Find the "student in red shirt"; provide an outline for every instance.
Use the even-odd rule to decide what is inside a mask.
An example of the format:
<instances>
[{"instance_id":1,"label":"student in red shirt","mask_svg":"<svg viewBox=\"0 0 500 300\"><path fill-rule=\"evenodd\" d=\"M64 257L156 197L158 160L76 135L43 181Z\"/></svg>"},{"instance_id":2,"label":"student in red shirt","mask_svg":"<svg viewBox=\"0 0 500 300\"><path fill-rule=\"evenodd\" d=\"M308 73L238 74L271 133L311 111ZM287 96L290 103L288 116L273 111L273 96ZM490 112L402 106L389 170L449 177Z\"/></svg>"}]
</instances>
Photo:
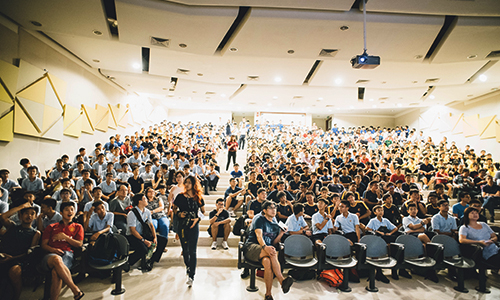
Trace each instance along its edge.
<instances>
[{"instance_id":1,"label":"student in red shirt","mask_svg":"<svg viewBox=\"0 0 500 300\"><path fill-rule=\"evenodd\" d=\"M61 203L60 209L62 217L62 222L52 224L45 228L42 237L42 249L48 252L42 260L41 264L43 269L52 273L51 299L58 299L63 282L70 288L74 295L74 299L78 300L83 298L84 294L74 283L72 279L70 269L73 263L73 252L72 247L77 248L83 246L84 230L80 224L71 222L75 214L74 204L70 202Z\"/></svg>"},{"instance_id":2,"label":"student in red shirt","mask_svg":"<svg viewBox=\"0 0 500 300\"><path fill-rule=\"evenodd\" d=\"M236 155L238 148L238 143L236 140L236 136L234 135L232 135L229 142L227 143L228 151L227 163L226 168L226 170L227 172L230 164L231 157L233 160L233 165L236 164Z\"/></svg>"},{"instance_id":3,"label":"student in red shirt","mask_svg":"<svg viewBox=\"0 0 500 300\"><path fill-rule=\"evenodd\" d=\"M401 173L402 166L397 166L394 174L392 174L390 178L390 182L395 183L399 180L405 181L405 175Z\"/></svg>"}]
</instances>

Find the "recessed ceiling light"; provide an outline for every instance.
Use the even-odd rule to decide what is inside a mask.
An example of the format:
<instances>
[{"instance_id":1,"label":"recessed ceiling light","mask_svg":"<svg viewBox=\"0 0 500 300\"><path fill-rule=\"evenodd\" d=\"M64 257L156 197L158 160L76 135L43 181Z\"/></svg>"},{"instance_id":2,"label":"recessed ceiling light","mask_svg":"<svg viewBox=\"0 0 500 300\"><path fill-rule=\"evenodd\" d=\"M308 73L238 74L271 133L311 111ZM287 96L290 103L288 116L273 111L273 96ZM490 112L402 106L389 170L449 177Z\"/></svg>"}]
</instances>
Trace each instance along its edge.
<instances>
[{"instance_id":1,"label":"recessed ceiling light","mask_svg":"<svg viewBox=\"0 0 500 300\"><path fill-rule=\"evenodd\" d=\"M338 78L336 79L335 80L335 84L339 85L340 84L342 83L342 79Z\"/></svg>"},{"instance_id":2,"label":"recessed ceiling light","mask_svg":"<svg viewBox=\"0 0 500 300\"><path fill-rule=\"evenodd\" d=\"M229 49L231 52L236 52L239 50L237 48L233 47Z\"/></svg>"},{"instance_id":3,"label":"recessed ceiling light","mask_svg":"<svg viewBox=\"0 0 500 300\"><path fill-rule=\"evenodd\" d=\"M198 92L194 90L193 92L192 90L192 93L196 93Z\"/></svg>"},{"instance_id":4,"label":"recessed ceiling light","mask_svg":"<svg viewBox=\"0 0 500 300\"><path fill-rule=\"evenodd\" d=\"M161 89L165 90L168 90L170 88L165 88L167 87Z\"/></svg>"},{"instance_id":5,"label":"recessed ceiling light","mask_svg":"<svg viewBox=\"0 0 500 300\"><path fill-rule=\"evenodd\" d=\"M226 94L221 94L220 96L224 98L225 96L226 98Z\"/></svg>"},{"instance_id":6,"label":"recessed ceiling light","mask_svg":"<svg viewBox=\"0 0 500 300\"><path fill-rule=\"evenodd\" d=\"M141 64L137 63L133 63L132 67L135 69L140 69L141 68Z\"/></svg>"},{"instance_id":7,"label":"recessed ceiling light","mask_svg":"<svg viewBox=\"0 0 500 300\"><path fill-rule=\"evenodd\" d=\"M104 34L100 31L98 30L94 30L92 31L94 35L98 36L102 36Z\"/></svg>"},{"instance_id":8,"label":"recessed ceiling light","mask_svg":"<svg viewBox=\"0 0 500 300\"><path fill-rule=\"evenodd\" d=\"M329 112L332 112L332 109L328 109Z\"/></svg>"},{"instance_id":9,"label":"recessed ceiling light","mask_svg":"<svg viewBox=\"0 0 500 300\"><path fill-rule=\"evenodd\" d=\"M295 51L293 50L288 50L287 53L290 54L294 54Z\"/></svg>"},{"instance_id":10,"label":"recessed ceiling light","mask_svg":"<svg viewBox=\"0 0 500 300\"><path fill-rule=\"evenodd\" d=\"M369 101L372 102L375 100L372 98L370 98Z\"/></svg>"},{"instance_id":11,"label":"recessed ceiling light","mask_svg":"<svg viewBox=\"0 0 500 300\"><path fill-rule=\"evenodd\" d=\"M485 82L487 80L487 76L483 74L481 74L478 78L481 82Z\"/></svg>"},{"instance_id":12,"label":"recessed ceiling light","mask_svg":"<svg viewBox=\"0 0 500 300\"><path fill-rule=\"evenodd\" d=\"M397 104L398 107L402 107L403 105L400 103Z\"/></svg>"},{"instance_id":13,"label":"recessed ceiling light","mask_svg":"<svg viewBox=\"0 0 500 300\"><path fill-rule=\"evenodd\" d=\"M30 21L31 24L37 27L41 27L42 25L42 24L36 21Z\"/></svg>"},{"instance_id":14,"label":"recessed ceiling light","mask_svg":"<svg viewBox=\"0 0 500 300\"><path fill-rule=\"evenodd\" d=\"M197 76L201 76L200 77L204 75L201 73L197 73Z\"/></svg>"},{"instance_id":15,"label":"recessed ceiling light","mask_svg":"<svg viewBox=\"0 0 500 300\"><path fill-rule=\"evenodd\" d=\"M98 63L100 63L100 60L96 59L93 59L93 62Z\"/></svg>"},{"instance_id":16,"label":"recessed ceiling light","mask_svg":"<svg viewBox=\"0 0 500 300\"><path fill-rule=\"evenodd\" d=\"M469 97L469 98L474 96L472 95L474 94L470 94L466 96Z\"/></svg>"},{"instance_id":17,"label":"recessed ceiling light","mask_svg":"<svg viewBox=\"0 0 500 300\"><path fill-rule=\"evenodd\" d=\"M275 82L281 82L282 80L282 78L281 77L277 77L273 80L275 80Z\"/></svg>"},{"instance_id":18,"label":"recessed ceiling light","mask_svg":"<svg viewBox=\"0 0 500 300\"><path fill-rule=\"evenodd\" d=\"M268 106L272 106L272 103L270 102L266 105Z\"/></svg>"},{"instance_id":19,"label":"recessed ceiling light","mask_svg":"<svg viewBox=\"0 0 500 300\"><path fill-rule=\"evenodd\" d=\"M278 99L278 96L274 96L273 99L276 99L274 100Z\"/></svg>"},{"instance_id":20,"label":"recessed ceiling light","mask_svg":"<svg viewBox=\"0 0 500 300\"><path fill-rule=\"evenodd\" d=\"M352 106L349 106L350 109L354 109L354 106L350 105Z\"/></svg>"},{"instance_id":21,"label":"recessed ceiling light","mask_svg":"<svg viewBox=\"0 0 500 300\"><path fill-rule=\"evenodd\" d=\"M430 95L429 98L431 99L435 99L435 96L434 95Z\"/></svg>"},{"instance_id":22,"label":"recessed ceiling light","mask_svg":"<svg viewBox=\"0 0 500 300\"><path fill-rule=\"evenodd\" d=\"M415 54L414 59L419 59L423 58L423 55L416 55Z\"/></svg>"},{"instance_id":23,"label":"recessed ceiling light","mask_svg":"<svg viewBox=\"0 0 500 300\"><path fill-rule=\"evenodd\" d=\"M372 108L376 108L378 106L376 105L372 105Z\"/></svg>"},{"instance_id":24,"label":"recessed ceiling light","mask_svg":"<svg viewBox=\"0 0 500 300\"><path fill-rule=\"evenodd\" d=\"M182 43L180 43L179 46L181 48L185 48L188 46L186 44Z\"/></svg>"},{"instance_id":25,"label":"recessed ceiling light","mask_svg":"<svg viewBox=\"0 0 500 300\"><path fill-rule=\"evenodd\" d=\"M386 84L386 81L382 81L381 84Z\"/></svg>"},{"instance_id":26,"label":"recessed ceiling light","mask_svg":"<svg viewBox=\"0 0 500 300\"><path fill-rule=\"evenodd\" d=\"M349 29L350 28L346 25L342 25L344 26L340 26L340 30L345 31Z\"/></svg>"},{"instance_id":27,"label":"recessed ceiling light","mask_svg":"<svg viewBox=\"0 0 500 300\"><path fill-rule=\"evenodd\" d=\"M413 85L414 84L418 83L418 81L412 81Z\"/></svg>"},{"instance_id":28,"label":"recessed ceiling light","mask_svg":"<svg viewBox=\"0 0 500 300\"><path fill-rule=\"evenodd\" d=\"M320 100L320 101L324 99L321 97L319 97L318 100Z\"/></svg>"},{"instance_id":29,"label":"recessed ceiling light","mask_svg":"<svg viewBox=\"0 0 500 300\"><path fill-rule=\"evenodd\" d=\"M471 59L477 58L477 55L473 54L474 55L470 55L466 58Z\"/></svg>"},{"instance_id":30,"label":"recessed ceiling light","mask_svg":"<svg viewBox=\"0 0 500 300\"><path fill-rule=\"evenodd\" d=\"M236 78L234 77L229 77L229 80L234 80Z\"/></svg>"}]
</instances>

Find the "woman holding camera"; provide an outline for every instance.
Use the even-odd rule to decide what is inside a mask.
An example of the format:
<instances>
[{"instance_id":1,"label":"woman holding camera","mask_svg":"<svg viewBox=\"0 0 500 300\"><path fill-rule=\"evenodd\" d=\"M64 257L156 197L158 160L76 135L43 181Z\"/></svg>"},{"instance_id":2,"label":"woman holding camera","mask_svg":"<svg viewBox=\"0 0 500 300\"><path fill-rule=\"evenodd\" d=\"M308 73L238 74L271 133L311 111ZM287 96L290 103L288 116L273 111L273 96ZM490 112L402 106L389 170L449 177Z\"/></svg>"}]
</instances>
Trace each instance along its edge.
<instances>
[{"instance_id":1,"label":"woman holding camera","mask_svg":"<svg viewBox=\"0 0 500 300\"><path fill-rule=\"evenodd\" d=\"M184 191L176 196L174 204L177 207L176 214L179 220L178 228L178 232L183 252L183 256L186 267L186 271L188 278L186 282L189 288L193 284L197 260L196 257L197 245L199 233L199 223L201 219L199 215L200 210L203 215L205 211L204 207L205 203L202 197L203 193L201 186L197 179L193 176L188 176L184 181Z\"/></svg>"}]
</instances>

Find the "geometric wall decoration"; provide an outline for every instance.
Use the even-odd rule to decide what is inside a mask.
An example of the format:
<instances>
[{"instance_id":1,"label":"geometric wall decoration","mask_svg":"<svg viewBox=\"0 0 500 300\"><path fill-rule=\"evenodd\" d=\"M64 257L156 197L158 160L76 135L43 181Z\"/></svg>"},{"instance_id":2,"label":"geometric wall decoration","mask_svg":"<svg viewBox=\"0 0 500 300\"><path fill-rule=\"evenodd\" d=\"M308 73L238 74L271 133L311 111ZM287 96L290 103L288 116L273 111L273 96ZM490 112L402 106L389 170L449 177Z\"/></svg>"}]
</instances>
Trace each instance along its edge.
<instances>
[{"instance_id":1,"label":"geometric wall decoration","mask_svg":"<svg viewBox=\"0 0 500 300\"><path fill-rule=\"evenodd\" d=\"M108 127L112 129L116 129L117 127L117 119L119 111L119 110L118 106L114 106L110 104L108 104L109 114L109 120Z\"/></svg>"},{"instance_id":2,"label":"geometric wall decoration","mask_svg":"<svg viewBox=\"0 0 500 300\"><path fill-rule=\"evenodd\" d=\"M462 113L458 115L454 115L450 118L452 118L452 125L453 123L452 129L452 133L454 134L458 134L463 133L464 128L463 121L463 113Z\"/></svg>"},{"instance_id":3,"label":"geometric wall decoration","mask_svg":"<svg viewBox=\"0 0 500 300\"><path fill-rule=\"evenodd\" d=\"M0 141L6 141L8 142L13 141L14 135L13 130L14 122L13 115L14 101L13 101L17 85L19 70L17 67L6 62L0 60Z\"/></svg>"},{"instance_id":4,"label":"geometric wall decoration","mask_svg":"<svg viewBox=\"0 0 500 300\"><path fill-rule=\"evenodd\" d=\"M497 119L494 121L495 125L494 123L496 134L496 138L497 142L499 142L500 144L500 120Z\"/></svg>"},{"instance_id":5,"label":"geometric wall decoration","mask_svg":"<svg viewBox=\"0 0 500 300\"><path fill-rule=\"evenodd\" d=\"M465 137L469 137L477 135L479 135L479 114L475 114L470 116L464 117L464 122L463 133Z\"/></svg>"},{"instance_id":6,"label":"geometric wall decoration","mask_svg":"<svg viewBox=\"0 0 500 300\"><path fill-rule=\"evenodd\" d=\"M64 127L63 135L79 138L82 132L82 126L83 112L78 108L72 107L68 105L65 105L64 110L64 123L63 127Z\"/></svg>"},{"instance_id":7,"label":"geometric wall decoration","mask_svg":"<svg viewBox=\"0 0 500 300\"><path fill-rule=\"evenodd\" d=\"M82 124L82 128L81 129L83 133L92 134L93 134L95 129L94 125L96 112L95 109L92 108L86 105L81 104L81 108L83 112Z\"/></svg>"},{"instance_id":8,"label":"geometric wall decoration","mask_svg":"<svg viewBox=\"0 0 500 300\"><path fill-rule=\"evenodd\" d=\"M441 122L440 132L442 133L450 131L453 127L453 120L452 115L451 113L447 113L445 114L441 114L440 117Z\"/></svg>"},{"instance_id":9,"label":"geometric wall decoration","mask_svg":"<svg viewBox=\"0 0 500 300\"><path fill-rule=\"evenodd\" d=\"M128 126L129 122L129 104L126 105L118 104L119 109L118 126L125 128Z\"/></svg>"},{"instance_id":10,"label":"geometric wall decoration","mask_svg":"<svg viewBox=\"0 0 500 300\"><path fill-rule=\"evenodd\" d=\"M54 140L61 140L64 128L63 119L63 115L64 109L62 100L58 96L58 92L61 96L66 93L64 88L60 91L56 91L54 86L51 82L47 73L43 73L42 77L36 79L30 84L20 90L16 95L16 103L14 111L14 132L20 134L29 135ZM32 79L38 74L35 67L25 64L21 64L20 74L27 74L28 78ZM17 86L23 86L26 82L26 78L23 78ZM62 82L57 85L62 87Z\"/></svg>"},{"instance_id":11,"label":"geometric wall decoration","mask_svg":"<svg viewBox=\"0 0 500 300\"><path fill-rule=\"evenodd\" d=\"M61 105L65 105L66 93L66 82L59 78L49 73L47 73L48 80L49 80L56 94L59 101L60 101Z\"/></svg>"},{"instance_id":12,"label":"geometric wall decoration","mask_svg":"<svg viewBox=\"0 0 500 300\"><path fill-rule=\"evenodd\" d=\"M492 116L480 118L480 132L479 134L481 139L488 139L493 138L496 136L495 127L494 127L496 115Z\"/></svg>"},{"instance_id":13,"label":"geometric wall decoration","mask_svg":"<svg viewBox=\"0 0 500 300\"><path fill-rule=\"evenodd\" d=\"M30 64L23 60L20 61L19 70L19 76L17 81L16 84L17 87L15 91L17 92L25 88L30 85L38 79L43 77L45 73L45 71Z\"/></svg>"},{"instance_id":14,"label":"geometric wall decoration","mask_svg":"<svg viewBox=\"0 0 500 300\"><path fill-rule=\"evenodd\" d=\"M96 104L95 108L96 112L96 122L95 129L103 132L107 132L109 124L109 108Z\"/></svg>"}]
</instances>

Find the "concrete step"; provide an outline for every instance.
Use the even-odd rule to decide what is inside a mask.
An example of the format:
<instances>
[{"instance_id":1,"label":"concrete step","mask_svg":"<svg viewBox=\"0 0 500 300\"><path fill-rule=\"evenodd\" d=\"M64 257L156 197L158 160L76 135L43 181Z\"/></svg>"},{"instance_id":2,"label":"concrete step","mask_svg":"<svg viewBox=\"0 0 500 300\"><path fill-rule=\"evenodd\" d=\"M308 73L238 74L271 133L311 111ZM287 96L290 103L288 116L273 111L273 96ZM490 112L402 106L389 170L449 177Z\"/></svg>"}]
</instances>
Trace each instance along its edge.
<instances>
[{"instance_id":1,"label":"concrete step","mask_svg":"<svg viewBox=\"0 0 500 300\"><path fill-rule=\"evenodd\" d=\"M209 246L197 247L197 266L206 267L231 267L236 268L238 260L238 251L237 247L232 247L230 246L228 250L224 250L219 246L217 250L212 250ZM163 254L161 259L160 264L164 264L170 266L184 266L183 256L181 255L182 249L180 246L168 247L168 252Z\"/></svg>"},{"instance_id":2,"label":"concrete step","mask_svg":"<svg viewBox=\"0 0 500 300\"><path fill-rule=\"evenodd\" d=\"M204 230L200 230L198 242L198 247L207 247L211 246L212 243L212 239L208 233L206 229ZM175 237L175 233L171 232L170 231L169 235L167 247L175 247L180 246L180 240L176 240ZM240 240L240 236L236 236L231 233L228 238L228 243L229 247L237 247Z\"/></svg>"}]
</instances>

